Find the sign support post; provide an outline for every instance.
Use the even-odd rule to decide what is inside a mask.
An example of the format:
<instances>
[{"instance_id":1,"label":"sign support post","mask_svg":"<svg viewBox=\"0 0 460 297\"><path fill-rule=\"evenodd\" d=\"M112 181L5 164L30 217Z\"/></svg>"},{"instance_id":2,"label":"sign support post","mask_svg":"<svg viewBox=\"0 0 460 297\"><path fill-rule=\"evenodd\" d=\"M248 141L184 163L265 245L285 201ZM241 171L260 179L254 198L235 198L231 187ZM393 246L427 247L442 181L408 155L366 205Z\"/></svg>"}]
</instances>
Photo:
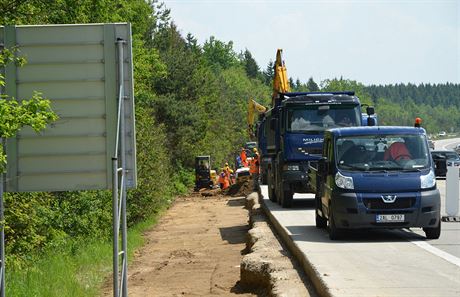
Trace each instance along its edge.
<instances>
[{"instance_id":1,"label":"sign support post","mask_svg":"<svg viewBox=\"0 0 460 297\"><path fill-rule=\"evenodd\" d=\"M126 166L125 121L124 117L125 113L124 76L123 58L124 56L123 47L126 42L119 37L116 42L118 50L118 79L119 85L118 108L117 128L115 150L112 160L113 164L113 177L112 181L113 185L112 191L113 191L112 201L113 209L113 293L114 297L128 297L127 282L127 228L126 205ZM119 233L121 233L121 252L119 242ZM121 255L121 268L119 259ZM120 177L120 185L117 183ZM120 151L117 150L120 146Z\"/></svg>"}]
</instances>

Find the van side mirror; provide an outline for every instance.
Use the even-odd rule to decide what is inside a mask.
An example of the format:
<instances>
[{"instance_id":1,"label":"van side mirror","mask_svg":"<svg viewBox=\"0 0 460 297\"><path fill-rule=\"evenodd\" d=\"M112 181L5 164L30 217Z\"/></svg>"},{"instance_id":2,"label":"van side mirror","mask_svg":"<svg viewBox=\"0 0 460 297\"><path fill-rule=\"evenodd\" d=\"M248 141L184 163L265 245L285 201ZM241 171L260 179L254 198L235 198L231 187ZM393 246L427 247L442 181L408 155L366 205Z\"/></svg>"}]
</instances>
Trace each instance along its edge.
<instances>
[{"instance_id":1,"label":"van side mirror","mask_svg":"<svg viewBox=\"0 0 460 297\"><path fill-rule=\"evenodd\" d=\"M270 128L271 130L275 130L278 124L278 119L276 118L272 118L270 121Z\"/></svg>"},{"instance_id":2,"label":"van side mirror","mask_svg":"<svg viewBox=\"0 0 460 297\"><path fill-rule=\"evenodd\" d=\"M375 110L373 106L368 106L366 109L366 111L367 115L371 116L371 115L375 114Z\"/></svg>"}]
</instances>

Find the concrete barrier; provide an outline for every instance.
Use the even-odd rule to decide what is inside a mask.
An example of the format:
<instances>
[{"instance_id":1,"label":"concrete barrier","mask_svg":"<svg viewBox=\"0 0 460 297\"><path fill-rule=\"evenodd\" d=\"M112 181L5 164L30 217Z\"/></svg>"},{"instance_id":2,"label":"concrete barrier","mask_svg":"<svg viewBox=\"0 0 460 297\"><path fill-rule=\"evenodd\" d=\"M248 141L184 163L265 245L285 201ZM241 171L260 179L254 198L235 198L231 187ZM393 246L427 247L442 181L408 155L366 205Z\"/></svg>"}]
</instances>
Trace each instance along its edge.
<instances>
[{"instance_id":1,"label":"concrete barrier","mask_svg":"<svg viewBox=\"0 0 460 297\"><path fill-rule=\"evenodd\" d=\"M446 183L446 214L451 217L456 217L460 216L460 187L459 174L460 166L447 166Z\"/></svg>"}]
</instances>

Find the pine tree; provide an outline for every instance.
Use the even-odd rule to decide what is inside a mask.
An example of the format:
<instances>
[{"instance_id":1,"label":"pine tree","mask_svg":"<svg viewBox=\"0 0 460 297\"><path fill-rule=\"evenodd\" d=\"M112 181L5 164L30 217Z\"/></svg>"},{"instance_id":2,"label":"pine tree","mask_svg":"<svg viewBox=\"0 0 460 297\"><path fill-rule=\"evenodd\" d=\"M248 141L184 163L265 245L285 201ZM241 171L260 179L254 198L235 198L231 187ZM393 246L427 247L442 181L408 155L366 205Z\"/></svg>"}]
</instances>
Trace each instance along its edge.
<instances>
[{"instance_id":1,"label":"pine tree","mask_svg":"<svg viewBox=\"0 0 460 297\"><path fill-rule=\"evenodd\" d=\"M307 86L308 90L312 92L319 91L319 87L315 81L314 81L312 77L310 77L307 83Z\"/></svg>"}]
</instances>

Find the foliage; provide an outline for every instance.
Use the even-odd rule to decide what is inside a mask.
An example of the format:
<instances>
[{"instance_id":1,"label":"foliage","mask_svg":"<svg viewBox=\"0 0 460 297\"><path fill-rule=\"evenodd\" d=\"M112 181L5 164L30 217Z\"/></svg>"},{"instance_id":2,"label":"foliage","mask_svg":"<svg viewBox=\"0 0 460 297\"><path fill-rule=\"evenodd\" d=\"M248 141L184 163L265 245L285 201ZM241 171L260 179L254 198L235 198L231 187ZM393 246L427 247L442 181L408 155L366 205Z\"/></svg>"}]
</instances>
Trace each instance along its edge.
<instances>
[{"instance_id":1,"label":"foliage","mask_svg":"<svg viewBox=\"0 0 460 297\"><path fill-rule=\"evenodd\" d=\"M23 126L30 126L37 132L42 130L50 123L54 122L58 117L51 109L49 100L43 99L40 93L35 92L30 100L23 100L19 102L15 100L17 98L9 98L5 95L0 95L0 138L4 139L14 136ZM16 49L3 49L0 53L0 68L4 68L9 63L14 63L21 67L26 61L21 57L16 57ZM4 172L4 167L6 163L6 156L3 150L3 146L0 144L0 172ZM0 87L5 86L5 78L0 74Z\"/></svg>"},{"instance_id":2,"label":"foliage","mask_svg":"<svg viewBox=\"0 0 460 297\"><path fill-rule=\"evenodd\" d=\"M20 102L13 100L0 100L0 137L7 138L14 136L23 126L29 126L38 132L44 129L50 123L56 120L57 116L51 109L49 100L43 100L40 93L35 92L33 96L30 100L24 100Z\"/></svg>"},{"instance_id":3,"label":"foliage","mask_svg":"<svg viewBox=\"0 0 460 297\"><path fill-rule=\"evenodd\" d=\"M156 83L167 76L165 64L161 61L157 50L151 47L151 36L169 21L169 11L156 1L133 0L125 1L62 0L58 1L34 0L30 1L0 1L0 7L6 9L2 16L4 24L41 23L128 22L133 23L133 48L136 85L135 94L139 101L136 110L136 116L138 175L138 189L128 192L128 219L130 225L158 212L167 206L175 190L171 181L172 171L169 152L164 144L166 137L164 126L156 122L149 104L155 95L153 88ZM107 240L111 234L111 194L105 191L82 191L78 192L44 193L5 193L6 211L5 212L8 267L22 267L33 253L70 246L78 251L77 241L92 239ZM37 93L32 100L20 102L1 100L1 120L2 136L14 134L21 125L11 124L10 119L20 120L22 124L28 124L38 130L55 118L50 112L49 101L40 100ZM0 61L22 63L19 59L14 60L14 55L6 50Z\"/></svg>"},{"instance_id":4,"label":"foliage","mask_svg":"<svg viewBox=\"0 0 460 297\"><path fill-rule=\"evenodd\" d=\"M223 69L227 69L238 64L237 56L233 49L233 42L229 41L228 43L218 40L212 35L203 45L203 56L205 61L211 66L215 67L219 67Z\"/></svg>"},{"instance_id":5,"label":"foliage","mask_svg":"<svg viewBox=\"0 0 460 297\"><path fill-rule=\"evenodd\" d=\"M153 109L139 104L136 108L137 150L138 187L128 192L128 203L129 221L130 225L145 219L150 215L157 212L170 202L170 199L174 191L169 180L172 174L169 157L169 152L167 148L166 141L165 126L156 122L153 116Z\"/></svg>"},{"instance_id":6,"label":"foliage","mask_svg":"<svg viewBox=\"0 0 460 297\"><path fill-rule=\"evenodd\" d=\"M365 88L375 102L376 110L379 115L379 120L382 124L391 125L412 125L416 116L422 118L422 126L430 133L434 134L440 131L458 132L460 125L460 84L447 83L445 84L423 84L417 85L411 84L381 85L377 86L373 85Z\"/></svg>"},{"instance_id":7,"label":"foliage","mask_svg":"<svg viewBox=\"0 0 460 297\"><path fill-rule=\"evenodd\" d=\"M307 89L312 92L319 91L319 87L315 81L314 81L312 77L310 77L306 85Z\"/></svg>"},{"instance_id":8,"label":"foliage","mask_svg":"<svg viewBox=\"0 0 460 297\"><path fill-rule=\"evenodd\" d=\"M345 79L341 78L339 79L335 78L333 79L326 79L321 82L321 91L354 91L356 95L360 100L362 104L372 105L373 103L369 94L367 93L363 84L353 80Z\"/></svg>"},{"instance_id":9,"label":"foliage","mask_svg":"<svg viewBox=\"0 0 460 297\"><path fill-rule=\"evenodd\" d=\"M77 297L100 296L100 288L102 283L106 282L111 271L112 253L112 242L107 240L87 239L75 242L71 245L62 246L37 253L32 252L22 267L9 267L6 276L6 296L18 297L27 296L44 296L51 297L72 296ZM134 253L144 242L143 233L154 224L161 212L146 221L131 227L128 232L128 258L132 259Z\"/></svg>"},{"instance_id":10,"label":"foliage","mask_svg":"<svg viewBox=\"0 0 460 297\"><path fill-rule=\"evenodd\" d=\"M257 63L248 49L246 49L242 55L241 59L243 63L247 76L251 78L258 78L260 77L263 82L263 78L260 72L259 65L258 67Z\"/></svg>"}]
</instances>

